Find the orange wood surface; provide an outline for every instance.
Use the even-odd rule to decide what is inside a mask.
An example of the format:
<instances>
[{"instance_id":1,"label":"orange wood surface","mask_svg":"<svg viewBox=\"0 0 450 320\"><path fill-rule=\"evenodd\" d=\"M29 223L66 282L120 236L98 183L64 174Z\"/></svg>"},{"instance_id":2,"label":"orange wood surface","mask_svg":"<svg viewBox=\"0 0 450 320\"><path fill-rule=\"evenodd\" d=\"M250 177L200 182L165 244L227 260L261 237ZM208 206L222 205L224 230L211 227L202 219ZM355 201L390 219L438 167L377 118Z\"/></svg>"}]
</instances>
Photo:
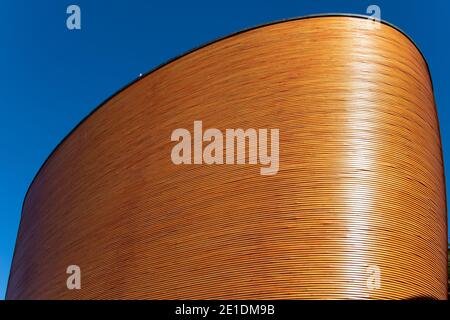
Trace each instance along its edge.
<instances>
[{"instance_id":1,"label":"orange wood surface","mask_svg":"<svg viewBox=\"0 0 450 320\"><path fill-rule=\"evenodd\" d=\"M52 154L32 184L25 200L7 293L9 299L310 299L370 298L377 299L447 298L447 229L445 190L439 130L431 82L426 63L415 45L401 32L384 23L376 30L366 19L342 16L299 19L256 28L207 45L157 69L114 96L83 122ZM203 128L279 128L280 167L277 175L260 175L260 165L174 165L171 160L171 133L176 127L192 130L193 120L203 120ZM68 290L66 268L74 264L81 266L81 290ZM368 267L380 269L380 287L375 289L368 286Z\"/></svg>"}]
</instances>

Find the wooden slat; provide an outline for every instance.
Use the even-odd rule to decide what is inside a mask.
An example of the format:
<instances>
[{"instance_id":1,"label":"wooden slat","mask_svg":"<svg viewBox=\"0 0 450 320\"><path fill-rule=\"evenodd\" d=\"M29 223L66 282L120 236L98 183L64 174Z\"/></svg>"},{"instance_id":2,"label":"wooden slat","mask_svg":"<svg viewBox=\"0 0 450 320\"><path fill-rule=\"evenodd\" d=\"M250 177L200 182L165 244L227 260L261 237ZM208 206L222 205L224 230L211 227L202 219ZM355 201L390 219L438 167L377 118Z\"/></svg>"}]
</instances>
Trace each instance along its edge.
<instances>
[{"instance_id":1,"label":"wooden slat","mask_svg":"<svg viewBox=\"0 0 450 320\"><path fill-rule=\"evenodd\" d=\"M295 299L371 298L378 299L447 298L447 231L445 189L439 130L430 78L426 64L418 50L405 35L387 24L375 29L364 19L353 17L318 17L279 23L247 31L211 44L184 56L156 70L113 97L81 124L54 152L35 179L25 199L8 289L7 299ZM264 128L280 130L280 168L277 175L260 176L260 165L174 165L171 161L171 132L177 128L192 129L194 120L202 120L204 128ZM80 265L82 272L82 290L67 290L65 269L71 264ZM380 269L380 288L368 287L369 267Z\"/></svg>"}]
</instances>

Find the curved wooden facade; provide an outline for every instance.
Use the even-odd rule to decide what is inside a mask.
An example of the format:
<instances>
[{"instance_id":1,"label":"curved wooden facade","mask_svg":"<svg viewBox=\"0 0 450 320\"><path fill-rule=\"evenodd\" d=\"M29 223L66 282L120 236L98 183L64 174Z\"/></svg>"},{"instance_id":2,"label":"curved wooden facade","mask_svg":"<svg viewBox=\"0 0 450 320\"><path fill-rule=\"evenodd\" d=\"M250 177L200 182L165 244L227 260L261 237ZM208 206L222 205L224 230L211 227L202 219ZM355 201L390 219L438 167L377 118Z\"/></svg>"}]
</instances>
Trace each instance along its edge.
<instances>
[{"instance_id":1,"label":"curved wooden facade","mask_svg":"<svg viewBox=\"0 0 450 320\"><path fill-rule=\"evenodd\" d=\"M7 293L7 299L316 299L366 298L383 299L447 298L447 229L445 189L440 137L431 81L426 63L417 48L403 33L383 22L377 30L367 19L345 16L326 16L281 22L249 30L210 44L183 56L151 72L109 99L78 126L58 147L45 163L33 182L25 199ZM204 128L260 128L279 128L279 172L274 175L260 175L260 165L174 165L171 160L171 132L178 127L192 130L194 120L202 120ZM66 267L77 264L81 269L81 290L67 290Z\"/></svg>"}]
</instances>

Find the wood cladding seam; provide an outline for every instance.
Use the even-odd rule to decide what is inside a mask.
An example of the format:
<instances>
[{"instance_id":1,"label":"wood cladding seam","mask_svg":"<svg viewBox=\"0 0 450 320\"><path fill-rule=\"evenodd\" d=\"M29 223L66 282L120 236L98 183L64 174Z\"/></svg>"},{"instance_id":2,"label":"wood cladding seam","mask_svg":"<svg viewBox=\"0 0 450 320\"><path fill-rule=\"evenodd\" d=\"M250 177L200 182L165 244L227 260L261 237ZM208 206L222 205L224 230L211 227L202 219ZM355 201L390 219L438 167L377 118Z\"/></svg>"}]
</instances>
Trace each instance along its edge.
<instances>
[{"instance_id":1,"label":"wood cladding seam","mask_svg":"<svg viewBox=\"0 0 450 320\"><path fill-rule=\"evenodd\" d=\"M431 82L426 64L417 48L400 32L383 23L378 30L370 28L367 20L353 17L318 17L279 23L247 31L211 44L163 66L113 97L81 124L59 147L45 164L33 183L25 201L7 293L9 299L337 299L343 298L376 299L447 298L447 228L445 189L439 129ZM192 129L194 120L203 120L203 128L280 128L280 167L277 175L261 176L256 165L174 165L170 158L172 131L177 128ZM82 290L67 290L65 269L72 264L80 265L82 272ZM369 290L367 269L370 265L381 269L381 287Z\"/></svg>"}]
</instances>

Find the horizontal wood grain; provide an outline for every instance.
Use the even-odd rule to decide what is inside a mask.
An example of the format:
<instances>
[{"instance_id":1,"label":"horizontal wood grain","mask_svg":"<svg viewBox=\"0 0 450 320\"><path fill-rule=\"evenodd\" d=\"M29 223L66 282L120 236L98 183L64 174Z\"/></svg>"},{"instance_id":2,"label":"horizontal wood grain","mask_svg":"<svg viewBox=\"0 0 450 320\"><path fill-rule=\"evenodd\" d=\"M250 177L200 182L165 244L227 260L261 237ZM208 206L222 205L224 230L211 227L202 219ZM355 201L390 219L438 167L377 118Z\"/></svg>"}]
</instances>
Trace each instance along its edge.
<instances>
[{"instance_id":1,"label":"horizontal wood grain","mask_svg":"<svg viewBox=\"0 0 450 320\"><path fill-rule=\"evenodd\" d=\"M385 24L375 30L366 19L341 16L292 20L246 31L194 51L152 72L110 99L80 125L53 153L35 179L25 199L7 293L7 299L377 299L447 298L447 228L445 189L440 137L431 81L425 61L413 43L399 31ZM191 129L194 120L202 120L204 128L278 128L280 132L280 167L277 175L261 176L257 165L174 165L171 161L171 132L178 127ZM65 269L72 264L80 265L82 273L82 290L67 290ZM368 288L369 267L380 268L380 288Z\"/></svg>"}]
</instances>

